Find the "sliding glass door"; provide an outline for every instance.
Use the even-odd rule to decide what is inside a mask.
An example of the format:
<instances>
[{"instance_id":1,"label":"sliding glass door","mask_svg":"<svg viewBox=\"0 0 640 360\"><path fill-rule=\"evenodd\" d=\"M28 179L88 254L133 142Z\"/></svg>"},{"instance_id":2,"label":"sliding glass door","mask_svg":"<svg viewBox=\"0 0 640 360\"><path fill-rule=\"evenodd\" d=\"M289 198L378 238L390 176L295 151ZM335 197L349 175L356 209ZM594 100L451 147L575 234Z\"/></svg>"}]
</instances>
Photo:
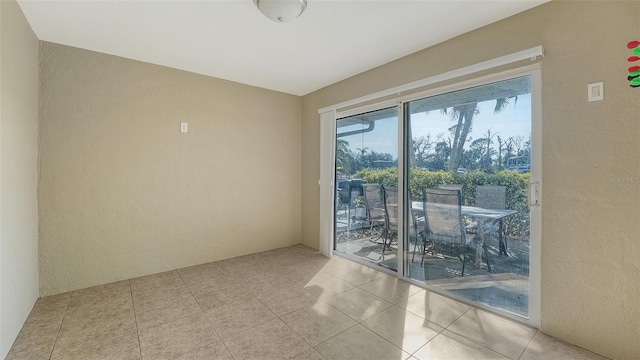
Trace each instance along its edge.
<instances>
[{"instance_id":1,"label":"sliding glass door","mask_svg":"<svg viewBox=\"0 0 640 360\"><path fill-rule=\"evenodd\" d=\"M530 230L530 218L527 197L531 167L531 83L529 75L410 101L405 104L406 132L406 171L408 175L407 212L411 211L413 216L407 217L408 235L405 245L405 275L424 284L472 301L526 318L529 310Z\"/></svg>"},{"instance_id":2,"label":"sliding glass door","mask_svg":"<svg viewBox=\"0 0 640 360\"><path fill-rule=\"evenodd\" d=\"M536 203L537 187L532 186L532 166L539 132L532 131L532 120L539 94L532 94L532 81L538 81L539 73L528 72L475 86L461 87L428 96L398 99L398 106L338 117L335 134L334 251L358 261L396 271L403 277L432 290L526 321L531 315L532 289L539 279L530 277L531 269L539 269L538 245L530 236L539 228L531 225L530 206ZM533 220L539 219L539 211Z\"/></svg>"},{"instance_id":3,"label":"sliding glass door","mask_svg":"<svg viewBox=\"0 0 640 360\"><path fill-rule=\"evenodd\" d=\"M336 167L335 179L336 189L334 207L334 250L343 254L393 270L397 269L398 260L397 255L397 201L389 200L393 190L397 188L398 142L398 117L396 106L379 110L346 117L337 120L335 159ZM386 204L389 211L385 210L385 194L387 198Z\"/></svg>"}]
</instances>

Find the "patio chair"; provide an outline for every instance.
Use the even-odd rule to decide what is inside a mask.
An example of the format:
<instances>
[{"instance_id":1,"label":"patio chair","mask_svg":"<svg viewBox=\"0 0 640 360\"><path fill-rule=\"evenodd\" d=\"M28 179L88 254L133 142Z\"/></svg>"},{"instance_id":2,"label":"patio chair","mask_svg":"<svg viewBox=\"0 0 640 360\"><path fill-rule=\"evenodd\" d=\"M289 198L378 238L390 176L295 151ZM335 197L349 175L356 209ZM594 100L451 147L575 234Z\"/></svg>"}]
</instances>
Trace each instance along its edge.
<instances>
[{"instance_id":1,"label":"patio chair","mask_svg":"<svg viewBox=\"0 0 640 360\"><path fill-rule=\"evenodd\" d=\"M390 247L394 236L397 236L398 228L398 191L397 187L383 187L385 215L385 238L382 255L384 256L384 253L387 247ZM424 217L415 216L413 210L408 212L409 220L409 239L414 238L417 245L419 235L422 238L424 247L424 238L426 229ZM412 204L410 200L408 204ZM416 247L414 245L414 253ZM387 239L389 240L387 245Z\"/></svg>"},{"instance_id":2,"label":"patio chair","mask_svg":"<svg viewBox=\"0 0 640 360\"><path fill-rule=\"evenodd\" d=\"M426 223L424 213L423 211L417 211L412 208L409 212L409 224L411 225L409 229L409 241L410 243L412 238L414 241L414 248L411 262L414 262L415 253L418 246L420 239L422 244L422 251L425 251L424 247L426 243ZM409 198L409 204L413 203Z\"/></svg>"},{"instance_id":3,"label":"patio chair","mask_svg":"<svg viewBox=\"0 0 640 360\"><path fill-rule=\"evenodd\" d=\"M482 185L484 186L477 186L476 189L475 206L488 209L506 209L506 186ZM503 255L507 256L507 243L504 234L503 218L499 219L499 228L498 232L499 238L499 255Z\"/></svg>"},{"instance_id":4,"label":"patio chair","mask_svg":"<svg viewBox=\"0 0 640 360\"><path fill-rule=\"evenodd\" d=\"M347 218L349 215L347 211L349 207L350 200L350 196L349 189L350 180L342 180L338 181L338 185L336 191L336 211L337 215L340 211L344 211L343 218Z\"/></svg>"},{"instance_id":5,"label":"patio chair","mask_svg":"<svg viewBox=\"0 0 640 360\"><path fill-rule=\"evenodd\" d=\"M461 275L464 276L465 266L468 259L468 253L472 250L474 234L467 234L467 229L475 226L475 223L464 227L461 209L461 192L457 190L424 188L423 193L423 206L425 213L426 233L424 237L422 263L423 265L426 252L426 242L431 240L434 253L437 253L437 247L440 246L450 248L462 262L462 268ZM491 271L486 245L482 245L489 271Z\"/></svg>"},{"instance_id":6,"label":"patio chair","mask_svg":"<svg viewBox=\"0 0 640 360\"><path fill-rule=\"evenodd\" d=\"M384 204L385 214L385 234L382 253L383 259L386 248L390 247L394 236L397 236L398 228L398 191L397 187L383 187ZM388 245L386 244L388 239Z\"/></svg>"},{"instance_id":7,"label":"patio chair","mask_svg":"<svg viewBox=\"0 0 640 360\"><path fill-rule=\"evenodd\" d=\"M352 215L352 207L354 202L357 197L363 195L363 191L361 186L364 180L358 179L347 179L339 182L337 191L338 197L337 208L339 210L346 209L347 224L347 228L351 228L351 224L352 216L355 220L355 216Z\"/></svg>"},{"instance_id":8,"label":"patio chair","mask_svg":"<svg viewBox=\"0 0 640 360\"><path fill-rule=\"evenodd\" d=\"M374 225L383 225L386 223L385 214L383 192L382 185L373 183L371 184L362 184L367 214L367 219L370 224L370 230L373 230ZM378 238L383 238L385 229ZM370 241L374 242L378 239L370 239Z\"/></svg>"},{"instance_id":9,"label":"patio chair","mask_svg":"<svg viewBox=\"0 0 640 360\"><path fill-rule=\"evenodd\" d=\"M464 185L462 184L439 184L438 186L437 184L437 189L455 190L459 190L461 195L462 197L463 195L462 201L462 205L467 205L464 198L464 194L463 189L464 191Z\"/></svg>"}]
</instances>

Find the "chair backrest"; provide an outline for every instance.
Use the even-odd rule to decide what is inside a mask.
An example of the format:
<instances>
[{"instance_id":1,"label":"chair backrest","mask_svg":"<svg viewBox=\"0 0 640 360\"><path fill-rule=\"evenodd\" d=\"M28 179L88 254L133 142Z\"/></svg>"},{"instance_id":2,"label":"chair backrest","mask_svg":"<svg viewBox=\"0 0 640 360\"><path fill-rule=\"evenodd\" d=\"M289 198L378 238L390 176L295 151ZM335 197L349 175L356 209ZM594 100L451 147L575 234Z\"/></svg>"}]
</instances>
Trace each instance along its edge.
<instances>
[{"instance_id":1,"label":"chair backrest","mask_svg":"<svg viewBox=\"0 0 640 360\"><path fill-rule=\"evenodd\" d=\"M475 206L488 209L506 209L506 186L495 186L487 185L485 186L477 186L476 191Z\"/></svg>"},{"instance_id":2,"label":"chair backrest","mask_svg":"<svg viewBox=\"0 0 640 360\"><path fill-rule=\"evenodd\" d=\"M436 187L439 189L452 190L456 190L460 191L460 200L463 205L464 203L464 185L460 184L441 184Z\"/></svg>"},{"instance_id":3,"label":"chair backrest","mask_svg":"<svg viewBox=\"0 0 640 360\"><path fill-rule=\"evenodd\" d=\"M348 180L342 180L338 182L338 186L337 190L339 199L341 204L349 204L351 198L350 189L350 184L351 180L346 179Z\"/></svg>"},{"instance_id":4,"label":"chair backrest","mask_svg":"<svg viewBox=\"0 0 640 360\"><path fill-rule=\"evenodd\" d=\"M346 179L338 182L338 188L337 190L339 199L341 204L349 204L353 201L359 196L363 196L363 189L361 185L364 183L364 180L358 179Z\"/></svg>"},{"instance_id":5,"label":"chair backrest","mask_svg":"<svg viewBox=\"0 0 640 360\"><path fill-rule=\"evenodd\" d=\"M408 210L409 224L409 236L413 236L419 234L423 234L425 230L425 226L424 219L421 215L416 216L413 209ZM411 200L410 198L408 204L412 204Z\"/></svg>"},{"instance_id":6,"label":"chair backrest","mask_svg":"<svg viewBox=\"0 0 640 360\"><path fill-rule=\"evenodd\" d=\"M384 198L385 216L388 231L398 231L398 191L397 187L383 187Z\"/></svg>"},{"instance_id":7,"label":"chair backrest","mask_svg":"<svg viewBox=\"0 0 640 360\"><path fill-rule=\"evenodd\" d=\"M458 190L425 188L423 191L424 198L425 220L427 228L427 238L434 241L455 244L465 244L467 240L465 234L462 220L461 205L461 192Z\"/></svg>"},{"instance_id":8,"label":"chair backrest","mask_svg":"<svg viewBox=\"0 0 640 360\"><path fill-rule=\"evenodd\" d=\"M461 194L463 193L463 189L464 185L462 184L439 184L438 186L437 184L437 189L457 190L459 190Z\"/></svg>"},{"instance_id":9,"label":"chair backrest","mask_svg":"<svg viewBox=\"0 0 640 360\"><path fill-rule=\"evenodd\" d=\"M385 214L383 192L382 188L380 184L362 184L369 222L385 222Z\"/></svg>"}]
</instances>

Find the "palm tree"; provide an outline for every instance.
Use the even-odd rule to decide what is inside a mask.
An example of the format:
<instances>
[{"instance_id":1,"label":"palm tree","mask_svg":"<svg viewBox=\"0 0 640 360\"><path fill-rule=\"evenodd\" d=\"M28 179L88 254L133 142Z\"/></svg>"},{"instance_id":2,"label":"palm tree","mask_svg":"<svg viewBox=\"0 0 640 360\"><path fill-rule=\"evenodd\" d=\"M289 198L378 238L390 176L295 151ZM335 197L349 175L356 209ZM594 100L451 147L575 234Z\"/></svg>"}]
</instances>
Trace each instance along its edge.
<instances>
[{"instance_id":1,"label":"palm tree","mask_svg":"<svg viewBox=\"0 0 640 360\"><path fill-rule=\"evenodd\" d=\"M457 120L457 124L450 129L454 132L454 139L451 152L449 167L449 171L455 173L459 167L462 156L464 145L467 141L467 137L471 129L473 116L479 113L477 106L478 102L473 102L471 103L455 106L448 110L446 108L441 111L445 114L450 113L453 120Z\"/></svg>"},{"instance_id":2,"label":"palm tree","mask_svg":"<svg viewBox=\"0 0 640 360\"><path fill-rule=\"evenodd\" d=\"M452 120L457 120L457 124L450 128L454 136L449 165L449 171L455 173L457 170L461 162L465 144L472 127L473 117L479 113L477 106L478 101L465 104L454 106L449 109L442 109L442 113L446 114L450 114ZM504 109L509 103L509 98L497 98L493 113L498 113ZM515 100L514 105L517 101L517 96L514 96Z\"/></svg>"},{"instance_id":3,"label":"palm tree","mask_svg":"<svg viewBox=\"0 0 640 360\"><path fill-rule=\"evenodd\" d=\"M349 175L352 171L353 157L351 150L348 148L349 144L346 140L340 139L336 139L336 166L340 166L345 174Z\"/></svg>"}]
</instances>

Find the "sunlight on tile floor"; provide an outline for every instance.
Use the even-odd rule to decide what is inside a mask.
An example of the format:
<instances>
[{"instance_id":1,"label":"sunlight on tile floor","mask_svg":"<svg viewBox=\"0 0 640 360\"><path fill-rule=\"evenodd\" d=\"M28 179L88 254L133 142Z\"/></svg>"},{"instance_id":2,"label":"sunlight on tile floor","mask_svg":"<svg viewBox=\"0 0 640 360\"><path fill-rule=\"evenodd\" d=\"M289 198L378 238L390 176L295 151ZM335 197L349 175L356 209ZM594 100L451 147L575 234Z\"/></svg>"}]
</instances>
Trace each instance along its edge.
<instances>
[{"instance_id":1,"label":"sunlight on tile floor","mask_svg":"<svg viewBox=\"0 0 640 360\"><path fill-rule=\"evenodd\" d=\"M336 257L329 259L303 244L280 249L108 284L43 298L38 300L6 359L319 359L522 359L604 359L599 356L544 335L531 328L435 294L367 267Z\"/></svg>"}]
</instances>

